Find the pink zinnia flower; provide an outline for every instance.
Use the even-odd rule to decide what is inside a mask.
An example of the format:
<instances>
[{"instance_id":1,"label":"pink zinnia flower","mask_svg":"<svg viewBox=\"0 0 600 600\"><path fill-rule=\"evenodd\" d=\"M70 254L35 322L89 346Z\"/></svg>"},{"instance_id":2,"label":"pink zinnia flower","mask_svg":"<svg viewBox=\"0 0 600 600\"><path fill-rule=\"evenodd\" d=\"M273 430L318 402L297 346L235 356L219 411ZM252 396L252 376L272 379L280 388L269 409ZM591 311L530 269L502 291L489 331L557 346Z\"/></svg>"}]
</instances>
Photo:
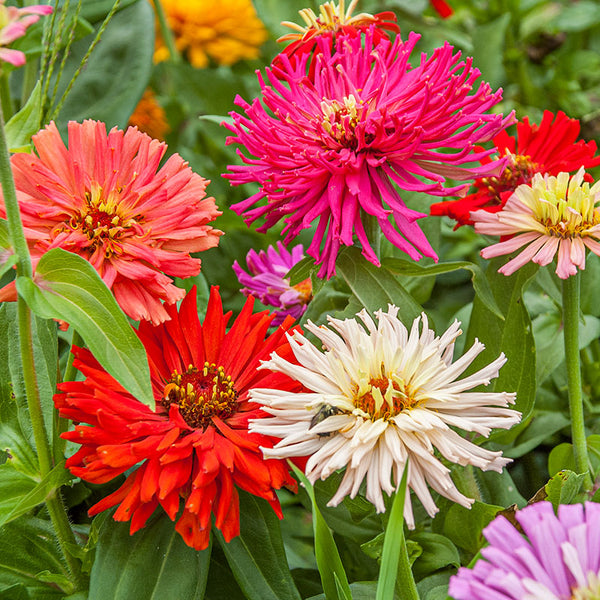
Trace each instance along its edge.
<instances>
[{"instance_id":1,"label":"pink zinnia flower","mask_svg":"<svg viewBox=\"0 0 600 600\"><path fill-rule=\"evenodd\" d=\"M527 538L523 536L504 516L498 516L482 531L490 545L481 550L482 559L478 560L472 569L462 568L450 580L449 595L456 600L593 600L600 597L600 505L592 502L570 505L559 505L557 517L550 502L537 502L516 512L516 518Z\"/></svg>"},{"instance_id":2,"label":"pink zinnia flower","mask_svg":"<svg viewBox=\"0 0 600 600\"><path fill-rule=\"evenodd\" d=\"M470 214L475 224L475 231L479 233L512 237L481 250L481 255L486 259L511 253L525 246L523 251L498 270L508 276L530 261L543 265L549 264L558 252L556 273L562 280L577 273L577 267L585 269L586 248L600 256L600 208L595 207L600 198L600 181L591 187L584 179L585 173L583 167L572 177L563 172L555 176L535 174L530 185L524 184L519 186L500 212L491 213L481 209Z\"/></svg>"},{"instance_id":3,"label":"pink zinnia flower","mask_svg":"<svg viewBox=\"0 0 600 600\"><path fill-rule=\"evenodd\" d=\"M105 123L88 120L82 123L70 122L68 128L69 148L66 148L54 123L32 137L38 155L20 152L10 157L24 226L35 267L42 255L50 249L59 247L82 256L94 266L126 314L136 320L148 320L156 324L170 318L160 300L171 304L183 298L185 291L174 286L170 277L189 277L199 274L201 261L189 254L216 246L222 232L208 225L220 214L212 198L204 198L208 181L193 172L178 154L173 155L158 169L168 146L131 127L124 132L114 127L107 135ZM0 291L0 301L14 298L14 283ZM5 217L4 203L0 194L0 216Z\"/></svg>"},{"instance_id":4,"label":"pink zinnia flower","mask_svg":"<svg viewBox=\"0 0 600 600\"><path fill-rule=\"evenodd\" d=\"M290 279L285 277L292 267L304 258L303 248L302 244L294 246L289 252L281 242L277 242L277 249L270 245L266 252L262 250L258 253L251 249L248 253L246 259L250 274L243 270L236 260L233 264L233 268L241 284L247 286L241 290L246 296L253 295L265 305L275 307L275 317L272 324L276 326L281 324L288 314L298 320L306 310L308 303L312 297L312 285L310 277L293 286L290 285Z\"/></svg>"},{"instance_id":5,"label":"pink zinnia flower","mask_svg":"<svg viewBox=\"0 0 600 600\"><path fill-rule=\"evenodd\" d=\"M50 14L53 10L52 6L44 5L36 5L19 8L12 6L5 6L5 0L0 0L0 61L7 62L15 66L22 66L27 61L24 52L4 47L17 39L24 36L28 27L38 21L41 16Z\"/></svg>"},{"instance_id":6,"label":"pink zinnia flower","mask_svg":"<svg viewBox=\"0 0 600 600\"><path fill-rule=\"evenodd\" d=\"M258 230L265 231L283 218L286 245L315 220L319 221L313 241L306 251L322 265L318 275L330 277L335 273L335 261L340 245L353 245L355 233L367 259L379 266L379 260L369 244L362 221L368 214L376 219L386 238L416 261L423 255L437 257L415 220L427 215L407 208L396 187L442 196L460 193L464 186L442 187L445 177L468 179L502 171L505 160L471 169L460 165L481 159L491 151L472 152L474 144L491 139L514 118L485 112L501 100L501 91L493 92L487 82L474 87L479 74L469 58L462 62L449 43L435 50L429 59L424 54L414 68L407 61L420 36L411 32L407 41L383 39L375 46L373 27L363 36L340 36L333 47L326 37L319 38L314 79L307 77L308 54L294 64L281 54L281 67L266 70L267 82L259 75L263 96L249 104L238 97L236 101L248 116L232 113L234 123L226 125L235 135L227 140L244 146L247 155L238 150L245 166L230 166L226 176L234 186L255 181L261 187L256 194L231 207L249 223L265 215L266 221ZM267 205L251 208L266 197Z\"/></svg>"}]
</instances>

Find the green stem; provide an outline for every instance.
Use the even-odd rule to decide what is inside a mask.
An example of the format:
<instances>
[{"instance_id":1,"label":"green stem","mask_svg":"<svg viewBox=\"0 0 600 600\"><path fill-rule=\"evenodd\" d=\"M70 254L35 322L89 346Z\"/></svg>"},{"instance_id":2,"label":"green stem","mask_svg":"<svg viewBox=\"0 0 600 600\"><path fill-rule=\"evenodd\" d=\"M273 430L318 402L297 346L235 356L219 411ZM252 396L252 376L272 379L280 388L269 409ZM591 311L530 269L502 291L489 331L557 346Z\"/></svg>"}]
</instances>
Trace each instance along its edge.
<instances>
[{"instance_id":1,"label":"green stem","mask_svg":"<svg viewBox=\"0 0 600 600\"><path fill-rule=\"evenodd\" d=\"M567 278L562 283L564 340L567 374L569 407L571 420L572 439L576 472L586 474L584 485L587 490L591 489L592 483L589 471L589 463L586 439L583 406L582 384L579 347L580 280L579 272L575 275Z\"/></svg>"},{"instance_id":2,"label":"green stem","mask_svg":"<svg viewBox=\"0 0 600 600\"><path fill-rule=\"evenodd\" d=\"M29 98L38 80L38 60L31 58L25 64L23 81L21 93L21 106L24 106Z\"/></svg>"},{"instance_id":3,"label":"green stem","mask_svg":"<svg viewBox=\"0 0 600 600\"><path fill-rule=\"evenodd\" d=\"M381 260L381 229L377 221L376 217L363 212L362 215L362 222L369 242L373 251L379 260Z\"/></svg>"},{"instance_id":4,"label":"green stem","mask_svg":"<svg viewBox=\"0 0 600 600\"><path fill-rule=\"evenodd\" d=\"M176 47L173 33L167 22L164 10L161 3L161 0L153 0L158 21L162 37L169 52L170 59L173 63L177 63L181 62L181 56Z\"/></svg>"},{"instance_id":5,"label":"green stem","mask_svg":"<svg viewBox=\"0 0 600 600\"><path fill-rule=\"evenodd\" d=\"M13 115L14 109L10 91L9 81L8 74L0 66L0 105L2 109L3 115L7 115L7 118L9 118Z\"/></svg>"},{"instance_id":6,"label":"green stem","mask_svg":"<svg viewBox=\"0 0 600 600\"><path fill-rule=\"evenodd\" d=\"M32 328L32 314L24 299L19 296L17 300L17 309L20 351L25 389L29 414L39 462L40 475L43 479L53 468L52 454L44 421L40 394L35 367ZM2 188L11 242L17 258L17 277L32 277L32 269L29 251L22 224L6 139L3 114L0 106L0 183ZM70 550L76 542L73 532L70 527L64 506L59 496L55 495L45 501L66 562L70 570L74 585L81 587L82 582L80 562L71 554Z\"/></svg>"}]
</instances>

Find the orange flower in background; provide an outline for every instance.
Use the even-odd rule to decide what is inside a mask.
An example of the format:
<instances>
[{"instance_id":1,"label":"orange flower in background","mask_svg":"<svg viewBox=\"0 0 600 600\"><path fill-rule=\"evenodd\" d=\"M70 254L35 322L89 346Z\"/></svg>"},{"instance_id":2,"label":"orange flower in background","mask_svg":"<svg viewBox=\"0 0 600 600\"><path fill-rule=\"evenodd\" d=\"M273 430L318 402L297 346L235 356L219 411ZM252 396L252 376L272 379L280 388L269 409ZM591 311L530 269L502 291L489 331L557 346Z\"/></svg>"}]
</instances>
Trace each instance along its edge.
<instances>
[{"instance_id":1,"label":"orange flower in background","mask_svg":"<svg viewBox=\"0 0 600 600\"><path fill-rule=\"evenodd\" d=\"M255 59L259 56L260 46L268 39L268 34L262 22L257 15L251 0L160 0L169 25L173 32L177 49L197 68L206 68L211 60L220 65L231 65L241 60ZM157 28L157 40L154 58L156 63L169 58L169 53Z\"/></svg>"},{"instance_id":2,"label":"orange flower in background","mask_svg":"<svg viewBox=\"0 0 600 600\"><path fill-rule=\"evenodd\" d=\"M153 410L132 396L107 374L86 349L75 349L75 366L86 376L84 381L62 383L54 399L61 415L80 423L62 437L82 446L66 465L74 475L92 483L103 484L133 468L121 486L90 509L90 516L119 505L113 517L118 521L129 521L132 534L143 527L159 504L173 521L177 518L176 529L188 545L200 551L208 546L212 519L227 541L240 534L238 488L267 500L281 519L281 508L274 490L286 485L295 486L284 461L263 459L262 448L271 448L274 440L260 434L247 432L249 420L259 421L269 415L249 399L249 390L258 386L299 392L300 386L288 376L257 368L274 351L292 361L296 361L284 334L294 320L290 318L270 336L264 339L273 317L266 312L252 314L254 299L250 297L227 333L226 326L231 313L224 314L217 288L212 287L204 323L198 320L195 287L184 299L178 312L174 304L166 308L172 320L157 327L142 322L138 334L147 351L156 406Z\"/></svg>"},{"instance_id":3,"label":"orange flower in background","mask_svg":"<svg viewBox=\"0 0 600 600\"><path fill-rule=\"evenodd\" d=\"M134 320L149 320L156 324L170 318L161 300L170 304L182 299L186 292L173 285L171 277L189 277L199 274L201 261L189 254L216 246L222 233L209 225L220 213L213 198L206 198L207 180L194 173L179 155L174 154L159 168L167 149L166 145L133 128L123 131L113 128L107 135L105 123L89 120L82 123L69 122L67 149L54 122L32 137L38 155L26 153L13 154L11 161L21 213L34 267L46 251L58 247L82 256L94 266L126 314ZM13 283L0 290L0 301L17 299ZM0 217L6 217L3 199L0 193Z\"/></svg>"},{"instance_id":4,"label":"orange flower in background","mask_svg":"<svg viewBox=\"0 0 600 600\"><path fill-rule=\"evenodd\" d=\"M157 101L153 91L149 87L144 93L129 120L128 125L137 127L139 130L153 138L163 141L166 135L170 131L170 127L167 121L165 111Z\"/></svg>"}]
</instances>

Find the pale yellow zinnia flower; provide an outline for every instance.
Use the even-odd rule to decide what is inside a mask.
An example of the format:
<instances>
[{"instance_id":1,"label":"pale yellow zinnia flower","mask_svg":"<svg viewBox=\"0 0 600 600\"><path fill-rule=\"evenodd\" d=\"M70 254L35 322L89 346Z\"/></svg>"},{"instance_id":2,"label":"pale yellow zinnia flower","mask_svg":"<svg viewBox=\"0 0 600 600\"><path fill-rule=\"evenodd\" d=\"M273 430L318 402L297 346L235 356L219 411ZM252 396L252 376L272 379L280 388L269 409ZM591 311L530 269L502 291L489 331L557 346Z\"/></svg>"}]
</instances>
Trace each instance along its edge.
<instances>
[{"instance_id":1,"label":"pale yellow zinnia flower","mask_svg":"<svg viewBox=\"0 0 600 600\"><path fill-rule=\"evenodd\" d=\"M177 49L197 68L206 68L211 60L220 65L231 65L241 60L258 58L260 46L266 41L268 35L250 0L160 0L169 25L173 32ZM169 52L158 32L154 60L158 62L168 59Z\"/></svg>"}]
</instances>

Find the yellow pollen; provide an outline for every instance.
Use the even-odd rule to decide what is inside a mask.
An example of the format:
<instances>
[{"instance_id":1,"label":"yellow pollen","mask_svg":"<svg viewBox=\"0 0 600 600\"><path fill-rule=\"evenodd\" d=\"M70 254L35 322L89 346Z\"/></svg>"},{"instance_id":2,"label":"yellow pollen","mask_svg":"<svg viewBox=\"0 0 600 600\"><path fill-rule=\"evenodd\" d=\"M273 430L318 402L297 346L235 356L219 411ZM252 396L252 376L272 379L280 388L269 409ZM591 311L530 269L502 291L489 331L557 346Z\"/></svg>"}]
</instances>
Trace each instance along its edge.
<instances>
[{"instance_id":1,"label":"yellow pollen","mask_svg":"<svg viewBox=\"0 0 600 600\"><path fill-rule=\"evenodd\" d=\"M201 370L190 364L184 373L173 372L170 380L166 385L163 392L162 404L165 408L169 408L171 404L178 404L181 417L192 427L204 430L211 424L213 416L226 419L236 412L238 394L234 387L231 377L225 374L223 367L211 363L205 362Z\"/></svg>"},{"instance_id":2,"label":"yellow pollen","mask_svg":"<svg viewBox=\"0 0 600 600\"><path fill-rule=\"evenodd\" d=\"M409 410L418 405L420 401L415 398L415 391L403 379L395 374L362 380L356 385L354 403L355 407L368 414L372 421L383 418L387 420L405 410Z\"/></svg>"},{"instance_id":3,"label":"yellow pollen","mask_svg":"<svg viewBox=\"0 0 600 600\"><path fill-rule=\"evenodd\" d=\"M312 283L310 278L308 278L291 287L299 293L301 303L307 304L312 298Z\"/></svg>"},{"instance_id":4,"label":"yellow pollen","mask_svg":"<svg viewBox=\"0 0 600 600\"><path fill-rule=\"evenodd\" d=\"M533 162L529 156L523 155L513 154L509 152L506 156L509 160L502 174L497 176L482 178L478 184L478 187L485 187L494 199L488 204L493 205L502 204L502 192L513 191L520 185L529 183L534 175L539 169L539 165Z\"/></svg>"},{"instance_id":5,"label":"yellow pollen","mask_svg":"<svg viewBox=\"0 0 600 600\"><path fill-rule=\"evenodd\" d=\"M360 119L361 100L357 105L357 99L351 94L347 97L343 97L343 104L336 100L331 101L324 99L321 103L321 108L323 115L322 127L330 136L346 147L356 140L354 131Z\"/></svg>"},{"instance_id":6,"label":"yellow pollen","mask_svg":"<svg viewBox=\"0 0 600 600\"><path fill-rule=\"evenodd\" d=\"M572 589L572 593L571 600L600 600L600 579L598 575L590 572L587 576L587 586L584 588L576 588Z\"/></svg>"}]
</instances>

